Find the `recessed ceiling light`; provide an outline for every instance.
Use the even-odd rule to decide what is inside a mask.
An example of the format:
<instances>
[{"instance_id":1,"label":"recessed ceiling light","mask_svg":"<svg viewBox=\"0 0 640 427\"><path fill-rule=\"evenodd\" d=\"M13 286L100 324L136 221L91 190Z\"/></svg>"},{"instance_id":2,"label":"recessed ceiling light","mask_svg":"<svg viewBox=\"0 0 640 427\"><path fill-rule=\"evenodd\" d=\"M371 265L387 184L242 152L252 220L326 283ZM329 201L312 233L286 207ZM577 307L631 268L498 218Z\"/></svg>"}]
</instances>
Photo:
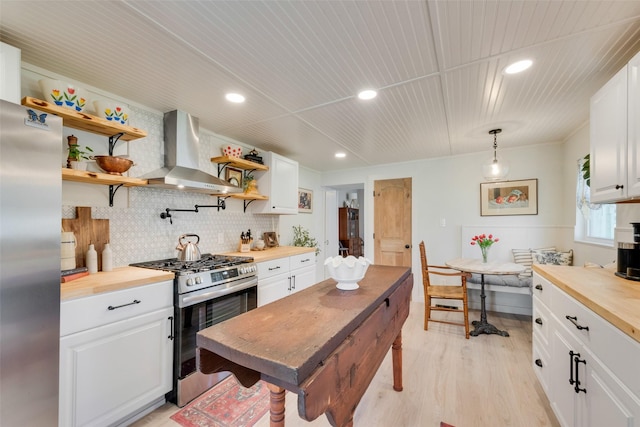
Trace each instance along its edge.
<instances>
[{"instance_id":1,"label":"recessed ceiling light","mask_svg":"<svg viewBox=\"0 0 640 427\"><path fill-rule=\"evenodd\" d=\"M527 69L532 65L532 61L528 59L526 60L522 60L514 63L508 66L503 70L507 74L513 74L521 72Z\"/></svg>"},{"instance_id":2,"label":"recessed ceiling light","mask_svg":"<svg viewBox=\"0 0 640 427\"><path fill-rule=\"evenodd\" d=\"M377 92L375 90L367 89L369 90L364 90L360 92L359 91L358 97L359 99L364 100L369 100L374 98L377 96Z\"/></svg>"},{"instance_id":3,"label":"recessed ceiling light","mask_svg":"<svg viewBox=\"0 0 640 427\"><path fill-rule=\"evenodd\" d=\"M236 93L229 93L225 95L225 98L229 101L235 103L242 103L245 101L245 97L243 95Z\"/></svg>"},{"instance_id":4,"label":"recessed ceiling light","mask_svg":"<svg viewBox=\"0 0 640 427\"><path fill-rule=\"evenodd\" d=\"M335 157L338 158L344 158L346 157L346 153L342 152L337 152L336 154L335 152Z\"/></svg>"}]
</instances>

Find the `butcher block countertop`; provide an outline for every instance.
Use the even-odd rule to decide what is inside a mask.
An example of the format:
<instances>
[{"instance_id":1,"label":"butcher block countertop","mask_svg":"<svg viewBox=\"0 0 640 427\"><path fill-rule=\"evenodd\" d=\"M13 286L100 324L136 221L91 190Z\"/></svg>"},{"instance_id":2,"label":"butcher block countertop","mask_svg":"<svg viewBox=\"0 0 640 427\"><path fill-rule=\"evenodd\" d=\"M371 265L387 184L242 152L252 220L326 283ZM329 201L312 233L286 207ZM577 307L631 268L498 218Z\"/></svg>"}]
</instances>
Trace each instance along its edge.
<instances>
[{"instance_id":1,"label":"butcher block countertop","mask_svg":"<svg viewBox=\"0 0 640 427\"><path fill-rule=\"evenodd\" d=\"M148 284L174 279L174 273L143 268L133 267L126 267L114 268L112 272L100 272L65 283L61 283L61 301L69 300L80 297L84 297L106 292L115 291Z\"/></svg>"},{"instance_id":2,"label":"butcher block countertop","mask_svg":"<svg viewBox=\"0 0 640 427\"><path fill-rule=\"evenodd\" d=\"M611 269L597 268L571 267L533 264L533 270L584 305L640 343L640 282L628 280L617 277Z\"/></svg>"},{"instance_id":3,"label":"butcher block countertop","mask_svg":"<svg viewBox=\"0 0 640 427\"><path fill-rule=\"evenodd\" d=\"M224 253L224 255L235 256L249 256L253 257L255 262L269 261L274 259L314 252L316 248L307 247L285 246L278 246L280 247L268 248L262 251L238 252L234 252Z\"/></svg>"}]
</instances>

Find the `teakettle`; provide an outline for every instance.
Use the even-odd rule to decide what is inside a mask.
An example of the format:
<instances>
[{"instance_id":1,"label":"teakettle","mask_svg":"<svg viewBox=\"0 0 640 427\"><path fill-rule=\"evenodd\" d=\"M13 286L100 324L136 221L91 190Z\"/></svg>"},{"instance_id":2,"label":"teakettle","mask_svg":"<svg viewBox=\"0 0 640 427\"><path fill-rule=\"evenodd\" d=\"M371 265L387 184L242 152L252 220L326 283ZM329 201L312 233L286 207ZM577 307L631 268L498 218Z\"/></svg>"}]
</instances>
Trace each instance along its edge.
<instances>
[{"instance_id":1,"label":"teakettle","mask_svg":"<svg viewBox=\"0 0 640 427\"><path fill-rule=\"evenodd\" d=\"M201 259L201 253L197 245L199 242L199 236L195 234L184 234L178 238L179 243L176 248L180 252L179 257L179 261L197 261ZM197 238L196 242L194 243L190 241L184 242L182 240L189 237L193 237Z\"/></svg>"}]
</instances>

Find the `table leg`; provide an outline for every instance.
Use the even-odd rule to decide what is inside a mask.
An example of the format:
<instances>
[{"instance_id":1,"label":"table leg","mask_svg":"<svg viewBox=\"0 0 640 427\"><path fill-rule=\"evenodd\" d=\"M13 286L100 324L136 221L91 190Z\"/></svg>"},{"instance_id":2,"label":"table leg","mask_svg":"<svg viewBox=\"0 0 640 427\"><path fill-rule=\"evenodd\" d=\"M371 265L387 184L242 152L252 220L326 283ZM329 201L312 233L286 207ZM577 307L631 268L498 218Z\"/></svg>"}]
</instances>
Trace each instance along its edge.
<instances>
[{"instance_id":1,"label":"table leg","mask_svg":"<svg viewBox=\"0 0 640 427\"><path fill-rule=\"evenodd\" d=\"M393 376L393 389L396 391L403 391L402 376L402 336L400 331L394 341L392 345L392 354Z\"/></svg>"},{"instance_id":2,"label":"table leg","mask_svg":"<svg viewBox=\"0 0 640 427\"><path fill-rule=\"evenodd\" d=\"M484 274L481 274L481 316L480 321L473 321L472 324L475 328L470 333L471 336L477 336L482 333L487 334L497 334L505 337L509 336L508 332L499 330L493 325L487 322L486 306L485 302L486 296L485 291L485 287Z\"/></svg>"},{"instance_id":3,"label":"table leg","mask_svg":"<svg viewBox=\"0 0 640 427\"><path fill-rule=\"evenodd\" d=\"M285 427L285 396L286 392L285 389L269 383L267 383L267 386L270 391L270 427Z\"/></svg>"}]
</instances>

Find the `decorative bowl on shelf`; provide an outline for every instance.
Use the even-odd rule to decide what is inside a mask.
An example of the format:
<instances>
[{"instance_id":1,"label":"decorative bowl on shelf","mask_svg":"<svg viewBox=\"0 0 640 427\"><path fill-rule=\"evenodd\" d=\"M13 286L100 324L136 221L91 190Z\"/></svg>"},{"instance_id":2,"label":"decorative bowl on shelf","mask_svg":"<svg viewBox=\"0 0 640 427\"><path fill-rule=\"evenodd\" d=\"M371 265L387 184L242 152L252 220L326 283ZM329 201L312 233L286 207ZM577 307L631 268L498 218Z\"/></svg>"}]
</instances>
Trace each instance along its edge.
<instances>
[{"instance_id":1,"label":"decorative bowl on shelf","mask_svg":"<svg viewBox=\"0 0 640 427\"><path fill-rule=\"evenodd\" d=\"M102 155L92 156L92 157L96 162L101 169L110 174L116 175L120 175L125 172L129 170L133 165L133 161L122 157Z\"/></svg>"},{"instance_id":2,"label":"decorative bowl on shelf","mask_svg":"<svg viewBox=\"0 0 640 427\"><path fill-rule=\"evenodd\" d=\"M127 124L130 114L130 110L128 106L120 102L101 100L97 100L93 102L96 114L99 117L115 123L123 124Z\"/></svg>"},{"instance_id":3,"label":"decorative bowl on shelf","mask_svg":"<svg viewBox=\"0 0 640 427\"><path fill-rule=\"evenodd\" d=\"M228 145L229 146L222 147L222 152L224 156L239 158L241 157L242 153L242 147L238 146L234 146Z\"/></svg>"},{"instance_id":4,"label":"decorative bowl on shelf","mask_svg":"<svg viewBox=\"0 0 640 427\"><path fill-rule=\"evenodd\" d=\"M338 282L336 286L338 289L345 290L354 290L359 288L358 282L363 279L370 263L372 262L363 257L346 256L348 257L337 256L327 258L324 263L332 279L336 280Z\"/></svg>"},{"instance_id":5,"label":"decorative bowl on shelf","mask_svg":"<svg viewBox=\"0 0 640 427\"><path fill-rule=\"evenodd\" d=\"M89 98L86 90L74 84L69 83L54 79L42 79L38 82L43 95L43 100L48 102L80 112L84 110Z\"/></svg>"}]
</instances>

